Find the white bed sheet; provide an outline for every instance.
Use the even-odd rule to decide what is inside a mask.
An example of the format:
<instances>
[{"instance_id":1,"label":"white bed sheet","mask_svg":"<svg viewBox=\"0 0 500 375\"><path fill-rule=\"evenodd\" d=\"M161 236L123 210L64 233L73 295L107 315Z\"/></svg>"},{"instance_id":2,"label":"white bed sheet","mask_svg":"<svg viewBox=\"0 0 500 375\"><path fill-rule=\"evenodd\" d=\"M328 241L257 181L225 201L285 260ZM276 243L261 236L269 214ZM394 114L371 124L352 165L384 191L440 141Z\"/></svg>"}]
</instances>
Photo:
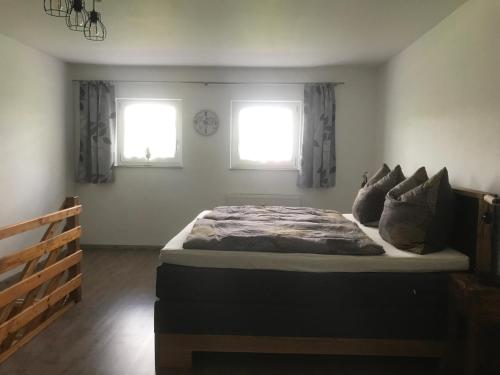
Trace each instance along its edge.
<instances>
[{"instance_id":1,"label":"white bed sheet","mask_svg":"<svg viewBox=\"0 0 500 375\"><path fill-rule=\"evenodd\" d=\"M180 232L167 243L160 253L160 261L164 263L194 267L219 268L248 269L311 272L429 272L458 271L469 270L469 259L466 255L450 248L436 253L421 255L399 250L381 238L377 229L364 226L358 223L351 214L343 214L346 218L357 223L364 232L373 240L384 247L385 254L373 256L353 256L298 253L278 253L256 252L183 249L183 243L190 232L197 218L205 216L210 211L203 211Z\"/></svg>"}]
</instances>

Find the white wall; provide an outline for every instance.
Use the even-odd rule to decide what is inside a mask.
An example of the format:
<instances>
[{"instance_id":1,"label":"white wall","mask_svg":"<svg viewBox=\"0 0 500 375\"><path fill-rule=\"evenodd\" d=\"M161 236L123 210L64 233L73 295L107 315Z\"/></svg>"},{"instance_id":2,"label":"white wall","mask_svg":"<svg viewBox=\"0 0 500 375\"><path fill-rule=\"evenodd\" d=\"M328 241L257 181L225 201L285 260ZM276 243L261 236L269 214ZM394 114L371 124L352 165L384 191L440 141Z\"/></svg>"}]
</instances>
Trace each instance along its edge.
<instances>
[{"instance_id":1,"label":"white wall","mask_svg":"<svg viewBox=\"0 0 500 375\"><path fill-rule=\"evenodd\" d=\"M70 86L65 65L53 58L0 34L0 198L0 227L59 209L69 187L69 172L72 164L68 162L68 141L71 135L66 126L69 113ZM26 236L0 241L0 250L4 254L30 242L39 240L39 232Z\"/></svg>"},{"instance_id":2,"label":"white wall","mask_svg":"<svg viewBox=\"0 0 500 375\"><path fill-rule=\"evenodd\" d=\"M380 118L382 127L379 156L391 164L400 163L406 173L411 174L418 166L425 165L432 174L444 166L448 167L452 183L456 186L473 188L500 193L500 0L470 0L430 31L393 59L381 69L381 107Z\"/></svg>"},{"instance_id":3,"label":"white wall","mask_svg":"<svg viewBox=\"0 0 500 375\"><path fill-rule=\"evenodd\" d=\"M330 189L300 189L296 187L297 171L267 171L229 170L229 113L231 99L302 99L302 86L228 86L179 85L160 83L117 83L117 96L138 97L162 97L183 99L183 169L117 167L115 183L102 185L76 185L76 191L85 206L82 221L84 229L83 243L97 244L162 245L200 211L223 203L227 193L299 194L304 205L349 211L363 172L374 169L375 106L376 72L372 67L330 67L310 69L256 69L129 67L73 65L70 72L73 79L93 79L147 81L175 80L230 81L345 81L346 85L337 87L337 186ZM192 120L195 113L204 108L214 109L219 116L221 124L218 132L213 137L202 137L192 129Z\"/></svg>"}]
</instances>

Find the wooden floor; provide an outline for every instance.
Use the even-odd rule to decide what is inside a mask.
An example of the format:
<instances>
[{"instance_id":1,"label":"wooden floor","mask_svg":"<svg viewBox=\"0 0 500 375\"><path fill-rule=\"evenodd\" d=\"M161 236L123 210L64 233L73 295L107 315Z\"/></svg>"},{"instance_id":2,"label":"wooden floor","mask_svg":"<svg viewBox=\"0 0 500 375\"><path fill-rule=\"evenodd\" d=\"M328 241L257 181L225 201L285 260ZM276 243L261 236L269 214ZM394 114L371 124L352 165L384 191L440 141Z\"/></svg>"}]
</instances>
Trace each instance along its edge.
<instances>
[{"instance_id":1,"label":"wooden floor","mask_svg":"<svg viewBox=\"0 0 500 375\"><path fill-rule=\"evenodd\" d=\"M154 358L153 313L155 274L158 252L145 250L95 250L85 251L83 268L84 276L83 301L67 313L0 367L0 375L55 375L64 374L87 375L155 375ZM208 375L217 374L309 374L354 375L383 374L428 375L437 374L438 365L437 361L399 358L381 358L312 356L195 353L192 374ZM179 373L171 370L168 374Z\"/></svg>"}]
</instances>

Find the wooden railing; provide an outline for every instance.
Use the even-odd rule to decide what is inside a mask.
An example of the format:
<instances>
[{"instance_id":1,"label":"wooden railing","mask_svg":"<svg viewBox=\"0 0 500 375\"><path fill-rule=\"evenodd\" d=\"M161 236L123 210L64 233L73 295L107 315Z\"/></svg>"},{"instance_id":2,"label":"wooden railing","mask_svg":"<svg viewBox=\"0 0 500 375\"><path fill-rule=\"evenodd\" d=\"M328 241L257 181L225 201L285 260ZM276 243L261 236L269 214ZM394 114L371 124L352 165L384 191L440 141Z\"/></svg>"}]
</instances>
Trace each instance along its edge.
<instances>
[{"instance_id":1,"label":"wooden railing","mask_svg":"<svg viewBox=\"0 0 500 375\"><path fill-rule=\"evenodd\" d=\"M0 277L4 278L7 272L23 268L19 273L9 278L7 284L0 292L0 364L18 349L24 345L73 305L81 300L81 288L82 280L81 265L82 253L79 240L81 233L79 218L82 208L77 197L67 197L59 211L24 222L0 228L0 240L47 225L47 229L38 243L0 258Z\"/></svg>"}]
</instances>

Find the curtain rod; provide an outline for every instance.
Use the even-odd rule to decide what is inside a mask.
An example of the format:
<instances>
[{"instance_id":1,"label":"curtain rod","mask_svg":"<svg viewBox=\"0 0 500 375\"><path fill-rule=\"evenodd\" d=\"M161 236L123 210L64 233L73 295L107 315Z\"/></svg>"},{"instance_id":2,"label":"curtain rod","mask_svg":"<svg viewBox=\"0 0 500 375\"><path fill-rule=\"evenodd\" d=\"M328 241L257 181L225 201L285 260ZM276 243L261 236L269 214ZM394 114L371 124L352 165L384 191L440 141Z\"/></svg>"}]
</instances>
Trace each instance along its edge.
<instances>
[{"instance_id":1,"label":"curtain rod","mask_svg":"<svg viewBox=\"0 0 500 375\"><path fill-rule=\"evenodd\" d=\"M310 83L324 83L322 82L255 82L235 81L231 82L215 81L172 81L164 80L152 81L130 80L105 80L107 81L117 83L161 83L184 84L201 84L206 86L211 85L302 85ZM344 85L346 82L327 82L336 85ZM80 82L86 80L71 80L74 82Z\"/></svg>"}]
</instances>

